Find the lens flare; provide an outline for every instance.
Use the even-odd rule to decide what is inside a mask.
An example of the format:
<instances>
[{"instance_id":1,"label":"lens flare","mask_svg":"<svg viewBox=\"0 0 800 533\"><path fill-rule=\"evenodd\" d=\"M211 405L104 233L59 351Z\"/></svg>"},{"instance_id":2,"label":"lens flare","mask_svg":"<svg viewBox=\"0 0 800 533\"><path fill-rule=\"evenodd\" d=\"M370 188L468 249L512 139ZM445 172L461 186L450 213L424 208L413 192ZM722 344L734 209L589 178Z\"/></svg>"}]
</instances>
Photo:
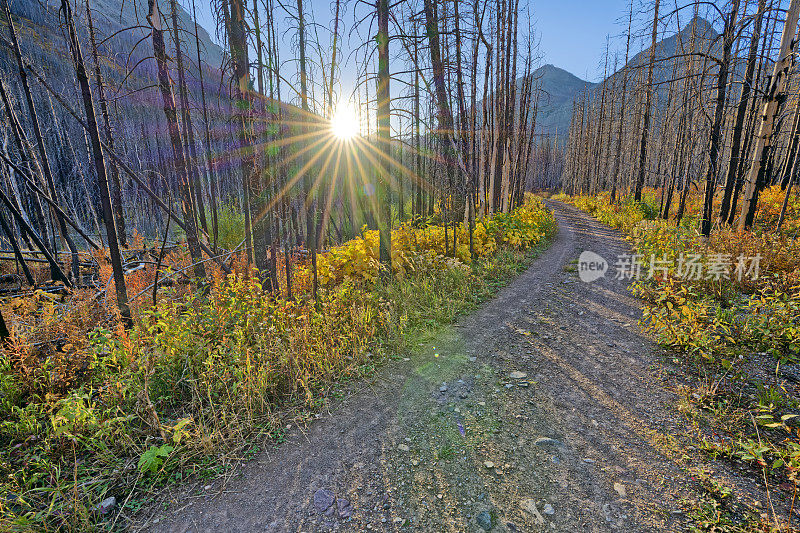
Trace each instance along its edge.
<instances>
[{"instance_id":1,"label":"lens flare","mask_svg":"<svg viewBox=\"0 0 800 533\"><path fill-rule=\"evenodd\" d=\"M359 134L359 124L357 115L355 110L350 104L340 104L337 108L335 113L331 121L331 130L334 136L341 140L347 140L351 139Z\"/></svg>"}]
</instances>

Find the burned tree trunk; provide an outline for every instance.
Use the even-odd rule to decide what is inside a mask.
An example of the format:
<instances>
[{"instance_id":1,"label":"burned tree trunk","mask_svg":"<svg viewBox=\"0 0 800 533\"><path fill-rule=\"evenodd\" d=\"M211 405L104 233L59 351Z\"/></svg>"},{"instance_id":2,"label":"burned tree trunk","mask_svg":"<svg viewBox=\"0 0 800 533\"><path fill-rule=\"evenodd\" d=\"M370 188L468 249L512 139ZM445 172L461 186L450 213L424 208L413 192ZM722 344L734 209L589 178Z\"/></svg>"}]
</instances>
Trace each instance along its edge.
<instances>
[{"instance_id":1,"label":"burned tree trunk","mask_svg":"<svg viewBox=\"0 0 800 533\"><path fill-rule=\"evenodd\" d=\"M114 141L109 117L107 101L105 95L105 90L100 67L100 60L96 40L94 27L89 0L87 0L86 8L92 54L95 68L95 82L103 123L105 138L110 149L114 150ZM122 186L117 165L113 160L109 162L111 181L113 185L112 192L112 204L119 243L123 247L127 247L126 227L122 199Z\"/></svg>"},{"instance_id":2,"label":"burned tree trunk","mask_svg":"<svg viewBox=\"0 0 800 533\"><path fill-rule=\"evenodd\" d=\"M621 99L615 153L612 174L612 186L610 200L613 204L615 202L618 184L617 174L619 174L621 157L623 132L626 112L627 83L628 79L627 64L629 59L630 49L632 19L633 17L633 4L631 0L628 28L626 36L626 46L625 63L621 73L622 77L622 82Z\"/></svg>"},{"instance_id":3,"label":"burned tree trunk","mask_svg":"<svg viewBox=\"0 0 800 533\"><path fill-rule=\"evenodd\" d=\"M8 0L4 0L4 9L11 38L12 49L17 63L20 80L24 92L28 107L31 125L33 129L39 156L39 162L50 196L54 199L58 198L46 148L39 122L35 104L30 88L24 62L9 8ZM61 238L66 244L72 254L72 273L75 278L79 276L77 251L67 230L65 222L58 214L51 210L52 215L56 222L57 228ZM58 279L61 270L53 270L51 264L51 273L54 279ZM54 235L53 242L53 249L57 252L56 240ZM66 278L64 283L71 284Z\"/></svg>"},{"instance_id":4,"label":"burned tree trunk","mask_svg":"<svg viewBox=\"0 0 800 533\"><path fill-rule=\"evenodd\" d=\"M749 228L752 224L754 219L760 190L764 184L767 164L772 145L772 136L779 109L779 104L785 91L790 66L792 62L792 56L796 43L795 36L797 32L798 14L800 14L800 0L792 0L787 12L780 45L779 56L774 66L773 72L768 91L764 95L760 113L760 120L759 129L752 157L752 162L746 182L745 194L739 224L740 231Z\"/></svg>"},{"instance_id":5,"label":"burned tree trunk","mask_svg":"<svg viewBox=\"0 0 800 533\"><path fill-rule=\"evenodd\" d=\"M647 77L647 84L645 89L644 115L639 150L639 166L634 191L634 201L641 201L642 189L645 181L648 136L650 129L650 121L652 101L653 86L653 73L658 30L658 19L660 0L655 0L654 16L653 19L651 44L649 54Z\"/></svg>"},{"instance_id":6,"label":"burned tree trunk","mask_svg":"<svg viewBox=\"0 0 800 533\"><path fill-rule=\"evenodd\" d=\"M723 33L723 55L719 67L716 88L717 92L714 117L709 140L709 163L706 178L703 212L701 222L701 236L710 237L712 221L713 197L715 191L721 140L720 138L722 125L724 118L724 109L726 97L726 87L737 16L739 7L739 0L733 0L730 13L726 21Z\"/></svg>"},{"instance_id":7,"label":"burned tree trunk","mask_svg":"<svg viewBox=\"0 0 800 533\"><path fill-rule=\"evenodd\" d=\"M247 253L253 260L257 269L267 271L267 245L264 241L264 228L266 220L263 210L265 203L260 201L261 193L258 176L255 167L250 135L252 106L250 91L249 63L247 41L244 18L245 7L242 0L230 0L229 39L234 78L238 128L238 145L241 156L241 166L246 215L250 221L250 231L246 234L247 246L253 249Z\"/></svg>"},{"instance_id":8,"label":"burned tree trunk","mask_svg":"<svg viewBox=\"0 0 800 533\"><path fill-rule=\"evenodd\" d=\"M306 247L310 251L312 266L312 290L314 301L318 300L317 244L316 239L317 210L310 174L307 170L303 176L303 182L306 210ZM298 26L300 77L300 88L301 106L305 114L304 121L308 121L310 112L308 101L306 57L306 44L305 21L303 9L303 0L297 0L298 16Z\"/></svg>"},{"instance_id":9,"label":"burned tree trunk","mask_svg":"<svg viewBox=\"0 0 800 533\"><path fill-rule=\"evenodd\" d=\"M181 114L184 133L183 137L186 147L185 155L190 188L194 204L194 210L204 231L208 233L204 202L202 192L202 187L198 170L196 148L188 98L188 91L185 78L185 73L177 12L176 0L170 0L171 15L173 26L173 38L175 50L176 69L178 73L178 83Z\"/></svg>"},{"instance_id":10,"label":"burned tree trunk","mask_svg":"<svg viewBox=\"0 0 800 533\"><path fill-rule=\"evenodd\" d=\"M379 164L380 179L379 210L379 261L387 270L390 275L392 271L391 254L391 208L389 200L389 162L391 157L390 126L389 56L389 38L388 34L389 6L388 0L378 0L377 7L378 33L377 37L378 49L378 73L376 99L377 97L378 147L380 155L383 159Z\"/></svg>"},{"instance_id":11,"label":"burned tree trunk","mask_svg":"<svg viewBox=\"0 0 800 533\"><path fill-rule=\"evenodd\" d=\"M200 86L201 102L203 113L206 169L208 173L210 200L210 211L212 219L212 239L213 247L216 248L218 237L218 180L211 152L212 148L209 120L204 81L202 62L200 52L200 42L195 5L194 0L192 0L192 5L195 33L195 40L198 74L198 78Z\"/></svg>"},{"instance_id":12,"label":"burned tree trunk","mask_svg":"<svg viewBox=\"0 0 800 533\"><path fill-rule=\"evenodd\" d=\"M720 209L719 220L726 223L730 213L732 197L739 170L742 153L742 134L752 87L762 23L766 5L766 0L759 0L754 22L749 46L748 57L733 129L731 145L731 155L729 159L724 191Z\"/></svg>"},{"instance_id":13,"label":"burned tree trunk","mask_svg":"<svg viewBox=\"0 0 800 533\"><path fill-rule=\"evenodd\" d=\"M93 161L97 177L97 184L99 190L114 280L117 302L122 320L126 327L131 327L133 323L130 311L124 274L111 201L105 164L95 112L91 89L75 27L69 0L62 0L62 9L68 31L70 48L85 110L91 146Z\"/></svg>"},{"instance_id":14,"label":"burned tree trunk","mask_svg":"<svg viewBox=\"0 0 800 533\"><path fill-rule=\"evenodd\" d=\"M205 278L206 273L202 258L191 192L189 184L182 140L178 123L176 108L167 62L167 57L163 33L161 26L161 15L156 0L148 0L149 13L147 18L152 30L152 38L155 58L157 64L159 89L162 95L163 108L168 127L175 167L177 173L181 196L187 242L191 258L194 265L194 274L199 279Z\"/></svg>"}]
</instances>

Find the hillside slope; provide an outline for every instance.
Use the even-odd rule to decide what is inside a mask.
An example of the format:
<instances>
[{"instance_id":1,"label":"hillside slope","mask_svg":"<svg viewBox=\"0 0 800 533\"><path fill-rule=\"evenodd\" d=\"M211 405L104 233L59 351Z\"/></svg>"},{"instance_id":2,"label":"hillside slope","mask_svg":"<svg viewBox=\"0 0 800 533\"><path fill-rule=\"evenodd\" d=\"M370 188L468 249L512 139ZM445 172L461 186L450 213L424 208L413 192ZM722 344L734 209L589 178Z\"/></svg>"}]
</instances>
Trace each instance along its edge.
<instances>
[{"instance_id":1,"label":"hillside slope","mask_svg":"<svg viewBox=\"0 0 800 533\"><path fill-rule=\"evenodd\" d=\"M169 158L168 148L159 140L167 129L161 96L156 85L157 77L147 13L147 0L90 0L103 80L110 109L110 121L117 153L142 171L164 168ZM53 169L56 188L66 192L65 201L77 218L100 234L95 222L100 211L98 193L92 167L80 153L84 133L80 125L42 89L38 82L31 80L31 89ZM15 0L10 7L24 58L48 79L48 83L76 110L82 111L73 64L66 41L59 0ZM203 141L203 116L200 110L203 97L199 75L202 68L205 97L209 108L208 114L212 151L222 153L230 143L230 132L225 116L230 100L221 70L224 54L205 29L198 28L201 60L198 68L194 20L179 4L178 18L187 73L186 79L196 141ZM9 88L13 104L25 131L31 131L30 119L17 72L16 60L9 49L0 45L0 75ZM161 223L161 213L150 206L139 194L126 194L122 196L126 211L134 210L143 222L137 225L139 230L148 233L151 223ZM84 57L94 85L94 63L89 42L86 3L80 3L74 12ZM171 38L172 21L169 0L159 0L168 56L174 57L174 44ZM9 32L5 16L0 16L0 34L8 40ZM149 185L159 190L174 178L167 173L166 180L155 180Z\"/></svg>"},{"instance_id":2,"label":"hillside slope","mask_svg":"<svg viewBox=\"0 0 800 533\"><path fill-rule=\"evenodd\" d=\"M672 76L673 61L669 59L679 55L686 55L692 53L692 38L694 34L694 51L706 53L714 57L720 56L719 35L708 21L700 17L696 17L683 26L682 30L657 42L655 46L653 80L656 90L660 90ZM644 67L648 64L650 53L650 46L633 56L626 65L596 85L594 89L600 89L605 84L609 90L614 86L621 87L621 77L623 73L627 74L629 84L634 82L641 68L642 75L646 74ZM706 76L707 80L712 80L715 69L713 65L708 67ZM698 63L695 68L699 70L703 69L702 60L698 59ZM734 69L734 79L738 74L737 69ZM678 68L684 68L682 63Z\"/></svg>"},{"instance_id":3,"label":"hillside slope","mask_svg":"<svg viewBox=\"0 0 800 533\"><path fill-rule=\"evenodd\" d=\"M140 60L150 54L146 43L135 44L150 33L147 20L148 0L90 0L90 6L98 40L109 39L102 51L111 56L121 66L130 52L132 59ZM53 47L52 51L66 52L60 26L63 21L59 18L60 0L17 0L10 3L11 12L23 26L25 36L30 37L21 41L23 46L41 45L45 48ZM213 40L206 29L198 24L198 33L203 61L217 70L223 62L223 51ZM183 46L189 56L195 56L194 21L192 16L177 2L179 27L185 32ZM170 0L158 0L166 29L171 29ZM73 7L79 30L85 29L86 14L85 3ZM168 32L165 36L170 53L175 49ZM3 28L7 21L2 17Z\"/></svg>"},{"instance_id":4,"label":"hillside slope","mask_svg":"<svg viewBox=\"0 0 800 533\"><path fill-rule=\"evenodd\" d=\"M551 64L546 64L532 73L533 79L537 80L541 91L536 123L537 132L542 133L566 135L569 129L572 114L573 100L579 96L582 92L595 86L592 82L583 80L568 72ZM517 87L522 87L525 79L521 77L517 82Z\"/></svg>"}]
</instances>

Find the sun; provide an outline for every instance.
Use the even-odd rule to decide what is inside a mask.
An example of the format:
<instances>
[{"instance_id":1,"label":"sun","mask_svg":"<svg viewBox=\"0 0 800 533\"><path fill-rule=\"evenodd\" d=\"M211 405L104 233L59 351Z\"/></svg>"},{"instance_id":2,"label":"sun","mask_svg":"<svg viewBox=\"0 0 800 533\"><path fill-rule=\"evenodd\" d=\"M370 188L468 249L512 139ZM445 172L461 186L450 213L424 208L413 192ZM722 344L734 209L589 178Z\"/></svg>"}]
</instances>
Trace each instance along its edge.
<instances>
[{"instance_id":1,"label":"sun","mask_svg":"<svg viewBox=\"0 0 800 533\"><path fill-rule=\"evenodd\" d=\"M357 114L354 108L348 104L339 104L331 121L331 130L334 136L341 140L347 140L351 139L359 134L359 124Z\"/></svg>"}]
</instances>

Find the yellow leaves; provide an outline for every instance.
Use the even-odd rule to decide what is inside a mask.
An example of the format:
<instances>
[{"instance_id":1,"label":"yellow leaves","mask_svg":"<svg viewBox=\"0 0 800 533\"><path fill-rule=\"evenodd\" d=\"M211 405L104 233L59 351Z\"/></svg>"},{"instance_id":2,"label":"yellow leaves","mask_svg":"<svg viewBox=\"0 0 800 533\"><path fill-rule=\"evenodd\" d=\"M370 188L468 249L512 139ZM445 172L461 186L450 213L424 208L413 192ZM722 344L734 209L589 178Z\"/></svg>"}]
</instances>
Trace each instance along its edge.
<instances>
[{"instance_id":1,"label":"yellow leaves","mask_svg":"<svg viewBox=\"0 0 800 533\"><path fill-rule=\"evenodd\" d=\"M191 416L178 420L173 426L166 428L171 430L173 443L179 444L183 438L191 435L191 431L194 421Z\"/></svg>"},{"instance_id":2,"label":"yellow leaves","mask_svg":"<svg viewBox=\"0 0 800 533\"><path fill-rule=\"evenodd\" d=\"M776 185L766 189L760 194L758 211L756 223L760 223L765 225L774 227L776 223L784 201L785 191L781 190L780 185ZM791 231L800 225L800 199L795 195L790 195L788 200L784 222L784 229Z\"/></svg>"},{"instance_id":3,"label":"yellow leaves","mask_svg":"<svg viewBox=\"0 0 800 533\"><path fill-rule=\"evenodd\" d=\"M604 192L593 196L577 196L571 197L564 195L557 198L558 200L570 203L579 209L588 213L609 226L629 232L638 224L644 220L645 216L643 208L644 203L640 204L629 202L618 205L611 204L609 193Z\"/></svg>"},{"instance_id":4,"label":"yellow leaves","mask_svg":"<svg viewBox=\"0 0 800 533\"><path fill-rule=\"evenodd\" d=\"M395 276L402 279L414 270L421 254L433 254L433 257L451 255L456 262L439 262L440 268L457 268L470 261L469 234L463 224L455 228L434 225L423 227L415 227L409 224L405 224L392 231L391 238L392 265ZM555 219L539 199L529 196L524 204L510 213L501 214L494 218L476 221L472 238L475 254L479 257L485 257L493 253L501 243L521 249L526 249L539 243L547 234L555 229ZM318 258L318 275L321 285L332 286L347 280L369 282L377 280L380 271L379 254L379 235L377 230L369 230L364 225L360 236L332 249ZM455 230L455 250L452 250Z\"/></svg>"}]
</instances>

